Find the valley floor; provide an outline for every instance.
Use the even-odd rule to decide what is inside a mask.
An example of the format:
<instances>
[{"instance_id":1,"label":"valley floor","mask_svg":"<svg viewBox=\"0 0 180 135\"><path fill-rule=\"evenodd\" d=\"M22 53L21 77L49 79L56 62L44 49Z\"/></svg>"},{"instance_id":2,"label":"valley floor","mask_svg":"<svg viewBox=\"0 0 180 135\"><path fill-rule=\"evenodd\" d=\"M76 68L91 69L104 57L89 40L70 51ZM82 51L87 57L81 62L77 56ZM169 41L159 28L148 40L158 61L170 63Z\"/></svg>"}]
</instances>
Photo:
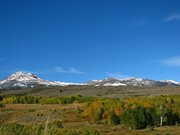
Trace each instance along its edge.
<instances>
[{"instance_id":1,"label":"valley floor","mask_svg":"<svg viewBox=\"0 0 180 135\"><path fill-rule=\"evenodd\" d=\"M145 135L143 134L150 135L179 135L180 133L180 126L167 126L155 128L153 131L147 129L141 130L131 130L121 126L121 125L116 126L96 124L93 124L90 119L86 118L82 118L78 112L77 113L77 108L81 107L84 105L77 103L79 104L59 105L51 105L31 104L7 104L6 103L5 108L0 108L0 123L1 125L7 123L15 123L24 124L28 125L34 123L40 123L45 124L47 120L51 121L56 120L60 120L65 128L72 128L89 127L97 129L100 133L102 135Z\"/></svg>"},{"instance_id":2,"label":"valley floor","mask_svg":"<svg viewBox=\"0 0 180 135\"><path fill-rule=\"evenodd\" d=\"M30 96L41 96L45 97L54 96L71 96L80 95L85 96L102 97L119 98L123 97L140 96L148 96L167 95L180 95L180 86L172 87L174 86L160 87L139 87L119 86L116 87L112 86L64 86L62 87L52 87L40 88L15 90L0 90L0 95L4 96L5 95L11 95Z\"/></svg>"}]
</instances>

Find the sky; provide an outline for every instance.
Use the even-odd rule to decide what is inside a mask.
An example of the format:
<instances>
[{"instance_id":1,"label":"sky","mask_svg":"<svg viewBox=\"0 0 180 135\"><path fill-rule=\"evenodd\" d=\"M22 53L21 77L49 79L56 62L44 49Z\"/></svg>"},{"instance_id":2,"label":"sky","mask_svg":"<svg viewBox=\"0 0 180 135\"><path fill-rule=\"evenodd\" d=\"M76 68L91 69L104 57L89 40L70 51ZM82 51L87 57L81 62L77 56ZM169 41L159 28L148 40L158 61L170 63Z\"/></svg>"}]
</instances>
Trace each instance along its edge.
<instances>
[{"instance_id":1,"label":"sky","mask_svg":"<svg viewBox=\"0 0 180 135\"><path fill-rule=\"evenodd\" d=\"M0 0L0 80L14 72L18 71L31 72L36 74L43 79L70 82L85 82L89 80L113 77L118 78L135 77L152 79L157 80L162 80L166 79L180 81L180 0Z\"/></svg>"}]
</instances>

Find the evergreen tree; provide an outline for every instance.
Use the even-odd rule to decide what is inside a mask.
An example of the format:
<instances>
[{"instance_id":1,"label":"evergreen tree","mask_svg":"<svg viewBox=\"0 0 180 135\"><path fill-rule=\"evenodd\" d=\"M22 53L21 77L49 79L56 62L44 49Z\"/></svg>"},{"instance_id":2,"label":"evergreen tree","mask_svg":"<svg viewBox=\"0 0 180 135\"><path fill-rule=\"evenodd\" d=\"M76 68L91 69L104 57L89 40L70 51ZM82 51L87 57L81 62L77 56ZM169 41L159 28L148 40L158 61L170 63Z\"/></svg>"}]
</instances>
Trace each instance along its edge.
<instances>
[{"instance_id":1,"label":"evergreen tree","mask_svg":"<svg viewBox=\"0 0 180 135\"><path fill-rule=\"evenodd\" d=\"M109 114L109 123L113 125L121 124L120 123L120 117L116 116L115 111L114 113L114 109L111 109L111 110Z\"/></svg>"}]
</instances>

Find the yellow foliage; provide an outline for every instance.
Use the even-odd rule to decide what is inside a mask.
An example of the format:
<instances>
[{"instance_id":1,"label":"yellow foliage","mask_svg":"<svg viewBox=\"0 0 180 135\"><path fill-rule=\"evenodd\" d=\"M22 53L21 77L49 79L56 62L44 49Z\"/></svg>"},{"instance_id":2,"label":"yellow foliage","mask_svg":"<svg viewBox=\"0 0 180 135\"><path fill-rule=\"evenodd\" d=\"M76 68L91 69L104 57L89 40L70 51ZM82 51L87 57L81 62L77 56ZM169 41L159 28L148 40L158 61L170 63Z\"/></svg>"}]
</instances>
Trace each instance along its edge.
<instances>
[{"instance_id":1,"label":"yellow foliage","mask_svg":"<svg viewBox=\"0 0 180 135\"><path fill-rule=\"evenodd\" d=\"M108 113L109 112L105 111L102 116L102 119L107 119L108 117Z\"/></svg>"},{"instance_id":2,"label":"yellow foliage","mask_svg":"<svg viewBox=\"0 0 180 135\"><path fill-rule=\"evenodd\" d=\"M135 98L129 98L128 101L128 103L137 103L139 99Z\"/></svg>"},{"instance_id":3,"label":"yellow foliage","mask_svg":"<svg viewBox=\"0 0 180 135\"><path fill-rule=\"evenodd\" d=\"M4 98L2 102L5 104L8 104L13 103L14 99L13 97L7 97L9 98Z\"/></svg>"},{"instance_id":4,"label":"yellow foliage","mask_svg":"<svg viewBox=\"0 0 180 135\"><path fill-rule=\"evenodd\" d=\"M102 105L100 101L96 101L92 103L89 107L85 107L84 111L81 115L83 116L81 117L91 117L91 119L94 115L96 111L97 112Z\"/></svg>"},{"instance_id":5,"label":"yellow foliage","mask_svg":"<svg viewBox=\"0 0 180 135\"><path fill-rule=\"evenodd\" d=\"M116 116L120 116L122 112L121 108L118 106L114 108L114 111Z\"/></svg>"},{"instance_id":6,"label":"yellow foliage","mask_svg":"<svg viewBox=\"0 0 180 135\"><path fill-rule=\"evenodd\" d=\"M100 107L101 106L101 102L97 101L95 102L93 102L92 106L91 106L93 111L97 111Z\"/></svg>"}]
</instances>

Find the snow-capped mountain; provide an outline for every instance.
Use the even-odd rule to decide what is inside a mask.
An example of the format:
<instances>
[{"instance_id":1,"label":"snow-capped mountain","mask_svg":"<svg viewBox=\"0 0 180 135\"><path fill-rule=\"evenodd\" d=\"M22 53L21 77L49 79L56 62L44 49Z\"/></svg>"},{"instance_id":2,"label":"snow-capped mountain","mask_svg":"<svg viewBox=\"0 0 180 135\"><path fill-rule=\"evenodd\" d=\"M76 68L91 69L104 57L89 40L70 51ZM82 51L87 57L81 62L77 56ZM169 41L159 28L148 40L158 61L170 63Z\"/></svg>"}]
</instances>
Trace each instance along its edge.
<instances>
[{"instance_id":1,"label":"snow-capped mountain","mask_svg":"<svg viewBox=\"0 0 180 135\"><path fill-rule=\"evenodd\" d=\"M162 82L170 84L175 84L180 85L180 83L173 80L160 80L160 82Z\"/></svg>"},{"instance_id":2,"label":"snow-capped mountain","mask_svg":"<svg viewBox=\"0 0 180 135\"><path fill-rule=\"evenodd\" d=\"M153 80L138 78L131 77L131 78L120 79L112 78L108 78L99 80L95 80L89 81L88 80L87 85L100 86L180 86L180 83L170 80L157 81Z\"/></svg>"},{"instance_id":3,"label":"snow-capped mountain","mask_svg":"<svg viewBox=\"0 0 180 135\"><path fill-rule=\"evenodd\" d=\"M148 79L136 78L133 77L129 78L121 79L113 78L109 78L98 80L93 80L89 81L86 83L72 83L62 82L50 81L44 80L31 73L27 73L19 71L2 80L0 80L0 89L8 89L25 88L44 87L54 86L58 86L77 85L81 85L100 86L141 86L149 86L147 87L156 86L180 86L180 83L172 80L163 80L157 81Z\"/></svg>"},{"instance_id":4,"label":"snow-capped mountain","mask_svg":"<svg viewBox=\"0 0 180 135\"><path fill-rule=\"evenodd\" d=\"M34 74L30 73L27 73L19 71L0 81L0 89L4 89L17 88L31 88L39 86L58 86L75 85L82 85L78 83L71 83L61 82L57 82L49 81L41 79Z\"/></svg>"}]
</instances>

